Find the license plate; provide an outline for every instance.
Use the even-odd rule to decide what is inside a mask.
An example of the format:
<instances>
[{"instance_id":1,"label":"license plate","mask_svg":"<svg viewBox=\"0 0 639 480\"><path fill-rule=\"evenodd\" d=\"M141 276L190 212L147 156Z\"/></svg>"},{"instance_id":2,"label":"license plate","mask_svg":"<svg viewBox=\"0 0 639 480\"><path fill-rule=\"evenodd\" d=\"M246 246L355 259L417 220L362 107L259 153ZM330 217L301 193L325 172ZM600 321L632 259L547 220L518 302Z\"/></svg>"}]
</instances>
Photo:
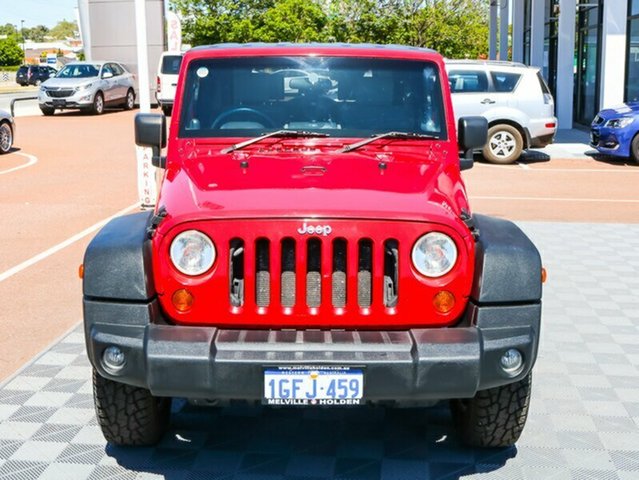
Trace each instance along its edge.
<instances>
[{"instance_id":1,"label":"license plate","mask_svg":"<svg viewBox=\"0 0 639 480\"><path fill-rule=\"evenodd\" d=\"M281 367L266 369L264 373L264 403L271 405L359 405L363 396L364 375L363 370L346 367L299 367Z\"/></svg>"},{"instance_id":2,"label":"license plate","mask_svg":"<svg viewBox=\"0 0 639 480\"><path fill-rule=\"evenodd\" d=\"M54 99L52 102L54 106L65 106L66 104L66 100L62 100Z\"/></svg>"}]
</instances>

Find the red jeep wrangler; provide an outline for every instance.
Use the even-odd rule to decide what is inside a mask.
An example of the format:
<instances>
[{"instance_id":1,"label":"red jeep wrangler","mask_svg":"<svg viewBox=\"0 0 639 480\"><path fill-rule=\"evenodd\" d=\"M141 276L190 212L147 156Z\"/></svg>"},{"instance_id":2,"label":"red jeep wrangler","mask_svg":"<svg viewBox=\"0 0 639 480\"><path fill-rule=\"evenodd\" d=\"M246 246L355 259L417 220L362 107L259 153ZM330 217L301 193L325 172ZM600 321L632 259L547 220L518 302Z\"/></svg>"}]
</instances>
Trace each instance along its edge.
<instances>
[{"instance_id":1,"label":"red jeep wrangler","mask_svg":"<svg viewBox=\"0 0 639 480\"><path fill-rule=\"evenodd\" d=\"M107 224L90 243L84 261L84 317L88 354L94 369L94 391L98 419L107 441L122 445L155 444L168 426L171 396L219 402L240 399L272 405L336 406L372 403L427 406L448 399L463 440L470 445L495 447L514 444L524 428L530 396L531 370L538 352L541 305L541 260L536 248L514 223L471 213L460 171L472 165L472 152L486 142L486 121L480 117L464 118L455 126L447 77L441 56L430 50L397 46L260 44L199 47L187 52L182 64L165 158L161 153L167 142L163 114L139 114L136 119L136 143L154 148L154 163L165 170L156 210L120 217Z\"/></svg>"}]
</instances>

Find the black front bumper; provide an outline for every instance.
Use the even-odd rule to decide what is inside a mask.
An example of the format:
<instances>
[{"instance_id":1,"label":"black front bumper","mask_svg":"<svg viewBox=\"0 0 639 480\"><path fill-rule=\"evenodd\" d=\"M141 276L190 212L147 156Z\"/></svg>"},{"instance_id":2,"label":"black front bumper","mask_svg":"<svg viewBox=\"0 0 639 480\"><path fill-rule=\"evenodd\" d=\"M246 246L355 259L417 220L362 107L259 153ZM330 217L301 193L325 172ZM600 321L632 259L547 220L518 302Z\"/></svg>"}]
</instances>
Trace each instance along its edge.
<instances>
[{"instance_id":1,"label":"black front bumper","mask_svg":"<svg viewBox=\"0 0 639 480\"><path fill-rule=\"evenodd\" d=\"M207 399L235 399L258 400L262 398L264 367L283 366L332 366L363 367L365 374L365 401L429 401L443 399L472 397L479 390L514 382L527 374L536 360L539 338L541 303L512 306L478 306L470 303L462 326L451 328L414 329L401 331L238 330L154 324L152 320L158 318L159 310L156 300L148 304L103 302L84 299L85 321L88 354L92 364L102 376L120 382L147 388L155 395ZM524 369L515 376L508 376L499 366L499 358L508 348L516 348L524 355ZM116 375L104 369L101 360L104 350L111 345L119 346L126 355L126 364Z\"/></svg>"}]
</instances>

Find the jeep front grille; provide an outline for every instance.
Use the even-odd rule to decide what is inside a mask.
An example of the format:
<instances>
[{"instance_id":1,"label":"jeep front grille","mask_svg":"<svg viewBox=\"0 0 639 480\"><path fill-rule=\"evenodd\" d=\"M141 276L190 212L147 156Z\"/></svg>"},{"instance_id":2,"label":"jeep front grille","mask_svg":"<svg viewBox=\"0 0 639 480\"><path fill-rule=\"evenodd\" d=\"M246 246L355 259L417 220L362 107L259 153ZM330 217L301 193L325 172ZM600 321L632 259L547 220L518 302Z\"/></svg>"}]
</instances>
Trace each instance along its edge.
<instances>
[{"instance_id":1,"label":"jeep front grille","mask_svg":"<svg viewBox=\"0 0 639 480\"><path fill-rule=\"evenodd\" d=\"M343 238L329 239L315 237L299 241L289 237L274 242L263 238L257 239L251 247L247 249L243 239L233 238L229 245L229 302L233 308L245 305L246 295L252 295L258 308L278 307L289 308L299 306L300 302L309 309L330 308L339 310L348 306L350 302L356 303L359 308L367 309L373 305L375 296L379 297L380 303L389 308L396 307L399 296L399 242L389 238L379 245L367 238L349 242ZM251 274L246 270L254 265L254 282L252 290L245 288L245 281ZM383 283L374 286L375 271L379 271Z\"/></svg>"}]
</instances>

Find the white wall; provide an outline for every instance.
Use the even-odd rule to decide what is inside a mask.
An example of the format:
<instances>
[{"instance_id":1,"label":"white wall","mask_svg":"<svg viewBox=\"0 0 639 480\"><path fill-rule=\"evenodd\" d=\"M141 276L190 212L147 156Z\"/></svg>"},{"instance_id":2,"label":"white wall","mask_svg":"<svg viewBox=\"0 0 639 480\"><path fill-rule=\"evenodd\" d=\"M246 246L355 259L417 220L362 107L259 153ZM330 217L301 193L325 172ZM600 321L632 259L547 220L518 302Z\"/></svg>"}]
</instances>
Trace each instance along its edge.
<instances>
[{"instance_id":1,"label":"white wall","mask_svg":"<svg viewBox=\"0 0 639 480\"><path fill-rule=\"evenodd\" d=\"M626 50L627 46L626 39L627 15L628 11L626 1L604 1L601 52L601 59L600 108L604 108L623 103L625 86Z\"/></svg>"}]
</instances>

